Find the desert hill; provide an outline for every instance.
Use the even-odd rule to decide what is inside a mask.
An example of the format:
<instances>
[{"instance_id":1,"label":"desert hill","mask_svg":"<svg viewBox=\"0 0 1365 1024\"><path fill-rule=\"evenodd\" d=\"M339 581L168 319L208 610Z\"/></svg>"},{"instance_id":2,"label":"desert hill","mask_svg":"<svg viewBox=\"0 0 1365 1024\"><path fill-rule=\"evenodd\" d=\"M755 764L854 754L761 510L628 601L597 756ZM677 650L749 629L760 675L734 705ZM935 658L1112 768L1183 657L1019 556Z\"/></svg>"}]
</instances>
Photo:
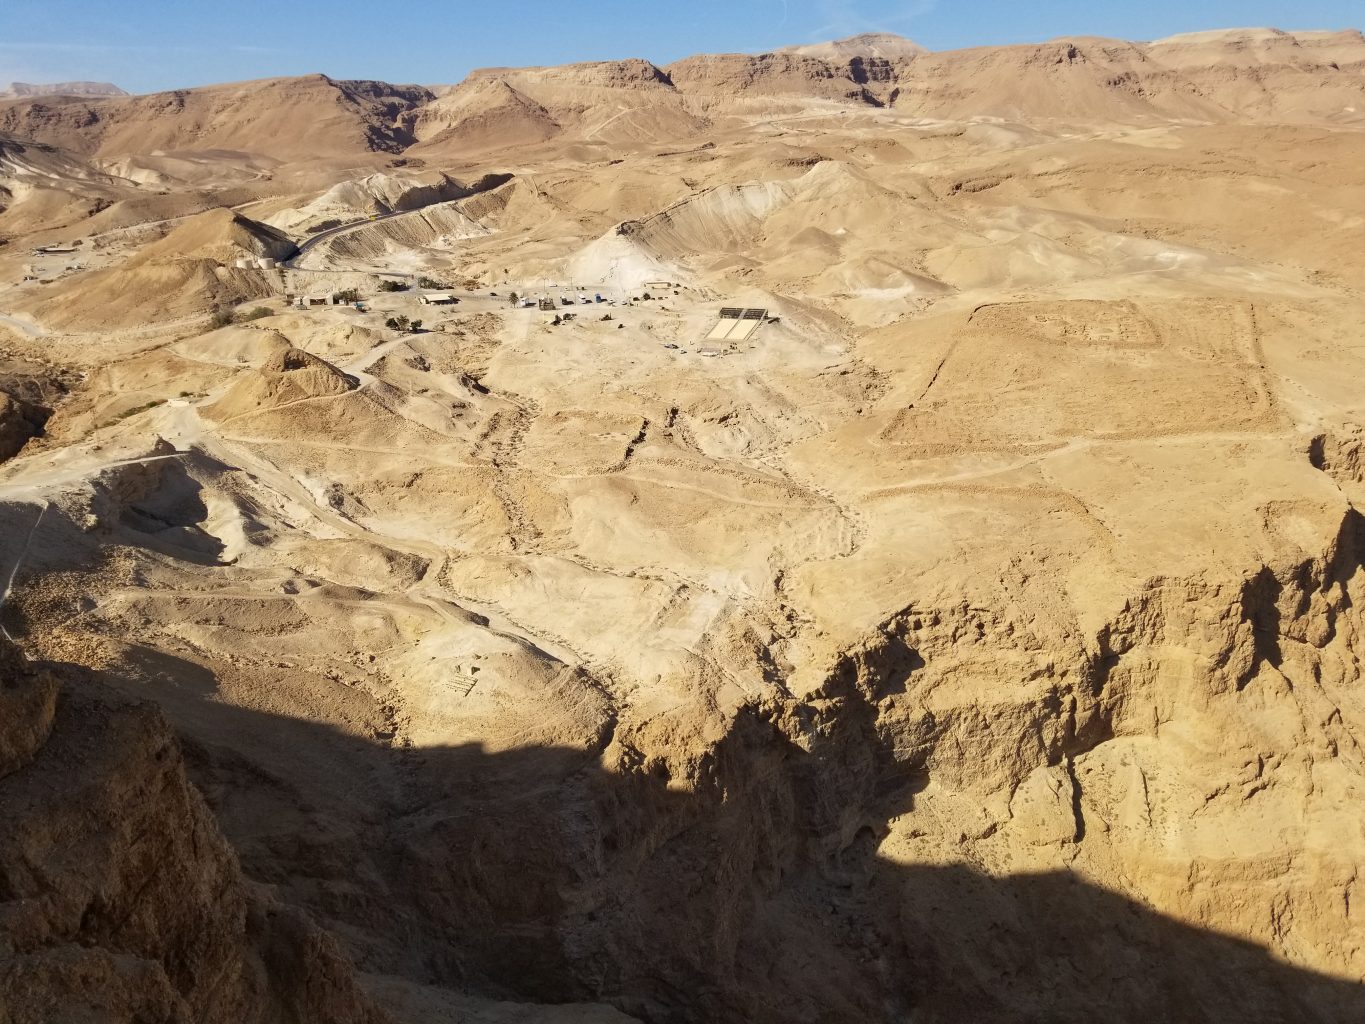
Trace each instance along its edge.
<instances>
[{"instance_id":1,"label":"desert hill","mask_svg":"<svg viewBox=\"0 0 1365 1024\"><path fill-rule=\"evenodd\" d=\"M417 112L414 118L414 133L422 142L413 152L426 153L441 145L450 155L458 155L467 145L522 144L569 133L576 139L613 143L690 137L706 122L688 109L681 94L663 71L644 59L583 64L554 68L488 69L473 72L462 84Z\"/></svg>"},{"instance_id":2,"label":"desert hill","mask_svg":"<svg viewBox=\"0 0 1365 1024\"><path fill-rule=\"evenodd\" d=\"M206 410L206 415L218 419L227 419L266 409L274 409L305 400L338 396L357 387L359 383L324 360L298 349L289 348L272 355L263 362L257 374L244 377L231 387L220 401Z\"/></svg>"},{"instance_id":3,"label":"desert hill","mask_svg":"<svg viewBox=\"0 0 1365 1024\"><path fill-rule=\"evenodd\" d=\"M305 157L316 158L402 150L409 140L396 124L401 114L433 98L425 89L374 82L337 82L320 74L290 79L271 79L131 97L83 98L53 96L9 101L0 105L0 130L104 159L163 151L221 151L258 153L278 160Z\"/></svg>"},{"instance_id":4,"label":"desert hill","mask_svg":"<svg viewBox=\"0 0 1365 1024\"><path fill-rule=\"evenodd\" d=\"M357 179L340 183L299 208L285 210L268 219L273 225L289 230L300 230L308 234L317 229L313 225L335 222L353 221L372 214L378 215L415 210L430 205L462 198L470 192L467 187L442 173L400 174L380 172Z\"/></svg>"},{"instance_id":5,"label":"desert hill","mask_svg":"<svg viewBox=\"0 0 1365 1024\"><path fill-rule=\"evenodd\" d=\"M293 242L278 230L222 208L187 217L165 236L114 267L57 283L52 289L35 294L21 306L43 322L64 329L88 329L204 316L223 306L270 294L272 288L261 271L239 269L233 264L241 258L285 258L297 250Z\"/></svg>"},{"instance_id":6,"label":"desert hill","mask_svg":"<svg viewBox=\"0 0 1365 1024\"><path fill-rule=\"evenodd\" d=\"M242 256L268 257L281 259L290 255L295 247L287 237L278 231L226 209L219 209L192 217L180 224L164 238L146 248L125 265L132 267L148 263L190 259L215 261L225 263Z\"/></svg>"},{"instance_id":7,"label":"desert hill","mask_svg":"<svg viewBox=\"0 0 1365 1024\"><path fill-rule=\"evenodd\" d=\"M417 143L415 150L436 149L447 143L458 148L459 152L479 153L499 148L543 142L560 133L561 126L547 109L502 79L492 74L459 85L411 115L408 121Z\"/></svg>"},{"instance_id":8,"label":"desert hill","mask_svg":"<svg viewBox=\"0 0 1365 1024\"><path fill-rule=\"evenodd\" d=\"M53 229L90 217L112 204L121 196L123 183L77 156L53 146L0 134L0 232L14 235Z\"/></svg>"}]
</instances>

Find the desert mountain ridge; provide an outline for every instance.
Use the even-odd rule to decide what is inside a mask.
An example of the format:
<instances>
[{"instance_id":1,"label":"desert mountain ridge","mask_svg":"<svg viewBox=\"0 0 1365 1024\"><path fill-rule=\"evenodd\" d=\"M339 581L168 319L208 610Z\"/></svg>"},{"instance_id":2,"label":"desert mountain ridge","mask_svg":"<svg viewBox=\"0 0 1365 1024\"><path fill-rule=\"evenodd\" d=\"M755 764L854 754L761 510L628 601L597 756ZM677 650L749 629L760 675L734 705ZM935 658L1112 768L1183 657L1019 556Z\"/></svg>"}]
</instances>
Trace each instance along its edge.
<instances>
[{"instance_id":1,"label":"desert mountain ridge","mask_svg":"<svg viewBox=\"0 0 1365 1024\"><path fill-rule=\"evenodd\" d=\"M0 131L106 161L175 153L224 150L285 162L380 154L446 159L465 153L572 140L591 145L636 144L698 136L713 119L765 110L775 115L820 103L883 109L911 117L1142 123L1174 118L1207 123L1237 122L1341 124L1365 120L1365 39L1358 30L1298 32L1248 28L1192 34L1142 44L1098 38L1057 39L1042 43L931 52L892 35L870 35L759 54L697 55L662 66L635 59L539 68L477 69L458 85L433 88L335 79L322 75L257 80L137 96L28 96L0 101Z\"/></svg>"}]
</instances>

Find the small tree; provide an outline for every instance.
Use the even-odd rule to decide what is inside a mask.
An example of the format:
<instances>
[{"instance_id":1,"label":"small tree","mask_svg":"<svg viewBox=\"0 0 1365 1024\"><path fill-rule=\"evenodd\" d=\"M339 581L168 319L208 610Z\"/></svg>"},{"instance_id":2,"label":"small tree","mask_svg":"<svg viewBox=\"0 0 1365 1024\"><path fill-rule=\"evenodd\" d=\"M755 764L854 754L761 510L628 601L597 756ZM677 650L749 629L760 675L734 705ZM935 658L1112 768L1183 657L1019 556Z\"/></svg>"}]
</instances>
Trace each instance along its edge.
<instances>
[{"instance_id":1,"label":"small tree","mask_svg":"<svg viewBox=\"0 0 1365 1024\"><path fill-rule=\"evenodd\" d=\"M220 329L233 324L233 315L231 311L219 309L213 312L210 319L210 328L214 330Z\"/></svg>"},{"instance_id":2,"label":"small tree","mask_svg":"<svg viewBox=\"0 0 1365 1024\"><path fill-rule=\"evenodd\" d=\"M421 331L423 320L412 320L409 326L409 330L414 333Z\"/></svg>"},{"instance_id":3,"label":"small tree","mask_svg":"<svg viewBox=\"0 0 1365 1024\"><path fill-rule=\"evenodd\" d=\"M410 328L410 320L406 316L401 315L388 318L385 322L386 326L393 330L405 332Z\"/></svg>"},{"instance_id":4,"label":"small tree","mask_svg":"<svg viewBox=\"0 0 1365 1024\"><path fill-rule=\"evenodd\" d=\"M509 296L509 305L514 306L518 305L519 297L516 292L512 292Z\"/></svg>"}]
</instances>

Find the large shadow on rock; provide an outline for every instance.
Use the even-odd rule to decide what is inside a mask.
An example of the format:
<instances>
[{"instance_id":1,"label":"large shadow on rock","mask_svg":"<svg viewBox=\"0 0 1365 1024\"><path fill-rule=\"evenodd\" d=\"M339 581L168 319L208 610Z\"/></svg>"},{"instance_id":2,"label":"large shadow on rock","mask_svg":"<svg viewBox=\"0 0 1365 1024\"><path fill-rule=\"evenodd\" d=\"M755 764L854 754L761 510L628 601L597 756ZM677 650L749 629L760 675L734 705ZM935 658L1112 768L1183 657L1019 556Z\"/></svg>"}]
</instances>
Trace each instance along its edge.
<instances>
[{"instance_id":1,"label":"large shadow on rock","mask_svg":"<svg viewBox=\"0 0 1365 1024\"><path fill-rule=\"evenodd\" d=\"M150 550L201 565L219 564L224 546L219 539L206 531L203 526L209 515L202 484L190 474L178 458L165 458L152 465L152 472L142 472L147 479L143 486L129 488L131 493L117 497L110 496L107 488L96 487L95 502L114 506L105 514L136 534L137 544Z\"/></svg>"},{"instance_id":2,"label":"large shadow on rock","mask_svg":"<svg viewBox=\"0 0 1365 1024\"><path fill-rule=\"evenodd\" d=\"M200 679L165 705L181 730L195 779L208 796L250 874L312 913L344 941L360 968L497 998L547 1002L603 1001L650 1022L1141 1022L1365 1022L1365 987L1290 967L1260 947L1181 924L1064 872L993 879L964 867L903 866L878 855L881 824L896 814L911 814L923 776L894 763L870 706L846 691L806 710L749 708L710 753L688 766L686 785L617 736L586 741L581 749L538 747L491 753L473 745L405 751L315 724L217 704ZM603 747L621 770L602 770Z\"/></svg>"}]
</instances>

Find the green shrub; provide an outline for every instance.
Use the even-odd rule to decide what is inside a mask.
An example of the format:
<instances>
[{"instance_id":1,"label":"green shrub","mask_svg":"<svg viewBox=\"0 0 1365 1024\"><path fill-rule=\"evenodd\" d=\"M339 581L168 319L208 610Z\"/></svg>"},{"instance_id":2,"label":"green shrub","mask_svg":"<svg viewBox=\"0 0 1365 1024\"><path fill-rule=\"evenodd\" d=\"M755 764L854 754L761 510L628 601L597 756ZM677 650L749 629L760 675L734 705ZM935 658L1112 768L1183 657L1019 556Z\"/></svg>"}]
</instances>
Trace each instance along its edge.
<instances>
[{"instance_id":1,"label":"green shrub","mask_svg":"<svg viewBox=\"0 0 1365 1024\"><path fill-rule=\"evenodd\" d=\"M408 290L408 285L399 281L388 279L380 280L378 287L379 292L399 292Z\"/></svg>"},{"instance_id":2,"label":"green shrub","mask_svg":"<svg viewBox=\"0 0 1365 1024\"><path fill-rule=\"evenodd\" d=\"M117 418L121 420L129 418L138 414L156 407L164 403L165 399L156 399L126 410L119 414Z\"/></svg>"}]
</instances>

